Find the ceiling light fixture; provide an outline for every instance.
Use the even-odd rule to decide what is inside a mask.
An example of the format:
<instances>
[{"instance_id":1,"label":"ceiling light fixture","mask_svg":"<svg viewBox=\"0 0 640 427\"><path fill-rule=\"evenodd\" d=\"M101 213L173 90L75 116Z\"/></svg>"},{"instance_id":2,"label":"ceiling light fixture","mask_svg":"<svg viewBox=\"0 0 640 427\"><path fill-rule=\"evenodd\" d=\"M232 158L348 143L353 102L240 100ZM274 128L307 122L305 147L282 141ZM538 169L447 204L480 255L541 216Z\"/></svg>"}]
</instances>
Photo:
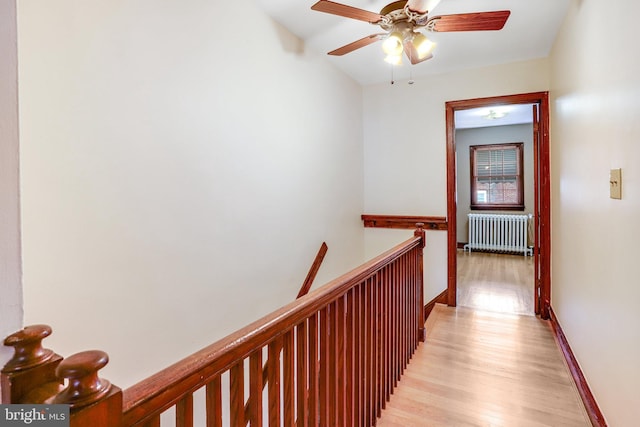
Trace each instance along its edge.
<instances>
[{"instance_id":1,"label":"ceiling light fixture","mask_svg":"<svg viewBox=\"0 0 640 427\"><path fill-rule=\"evenodd\" d=\"M412 31L408 28L397 28L384 39L382 44L382 48L386 55L385 61L394 65L400 65L402 53L406 51L412 63L416 63L421 62L431 56L431 53L436 45L422 33Z\"/></svg>"},{"instance_id":2,"label":"ceiling light fixture","mask_svg":"<svg viewBox=\"0 0 640 427\"><path fill-rule=\"evenodd\" d=\"M390 34L384 41L382 45L383 51L388 55L401 55L403 51L403 38L400 32L395 31Z\"/></svg>"},{"instance_id":3,"label":"ceiling light fixture","mask_svg":"<svg viewBox=\"0 0 640 427\"><path fill-rule=\"evenodd\" d=\"M425 36L421 33L417 32L413 34L412 43L417 52L419 56L419 59L423 59L430 55L435 47L435 43L430 40Z\"/></svg>"},{"instance_id":4,"label":"ceiling light fixture","mask_svg":"<svg viewBox=\"0 0 640 427\"><path fill-rule=\"evenodd\" d=\"M384 58L385 62L386 62L393 65L401 65L402 63L402 52L401 50L399 54L389 54Z\"/></svg>"},{"instance_id":5,"label":"ceiling light fixture","mask_svg":"<svg viewBox=\"0 0 640 427\"><path fill-rule=\"evenodd\" d=\"M499 119L505 117L508 113L504 111L498 111L491 109L487 114L482 116L484 118L488 120L492 120Z\"/></svg>"}]
</instances>

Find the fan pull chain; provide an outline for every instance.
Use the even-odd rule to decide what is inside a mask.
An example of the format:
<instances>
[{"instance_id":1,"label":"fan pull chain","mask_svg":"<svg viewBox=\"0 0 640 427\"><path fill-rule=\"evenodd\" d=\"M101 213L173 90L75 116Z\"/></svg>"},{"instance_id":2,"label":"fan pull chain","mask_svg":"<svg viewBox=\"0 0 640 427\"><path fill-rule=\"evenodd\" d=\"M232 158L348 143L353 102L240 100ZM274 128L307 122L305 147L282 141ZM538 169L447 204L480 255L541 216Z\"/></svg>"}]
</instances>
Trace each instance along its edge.
<instances>
[{"instance_id":1,"label":"fan pull chain","mask_svg":"<svg viewBox=\"0 0 640 427\"><path fill-rule=\"evenodd\" d=\"M413 59L412 54L413 56L413 50L411 49L409 49L409 56L410 62L409 66L410 74L408 82L409 85L412 85L414 82L412 75L413 65Z\"/></svg>"}]
</instances>

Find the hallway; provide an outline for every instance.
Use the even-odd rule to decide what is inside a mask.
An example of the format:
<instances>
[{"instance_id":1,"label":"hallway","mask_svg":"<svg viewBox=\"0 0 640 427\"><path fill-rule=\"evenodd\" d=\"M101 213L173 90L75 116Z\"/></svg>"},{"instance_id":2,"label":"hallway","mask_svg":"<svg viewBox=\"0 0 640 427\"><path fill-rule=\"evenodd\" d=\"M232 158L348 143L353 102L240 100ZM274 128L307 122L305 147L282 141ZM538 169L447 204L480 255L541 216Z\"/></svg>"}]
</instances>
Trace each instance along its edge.
<instances>
[{"instance_id":1,"label":"hallway","mask_svg":"<svg viewBox=\"0 0 640 427\"><path fill-rule=\"evenodd\" d=\"M438 304L427 319L427 342L419 346L376 426L382 427L489 426L591 426L588 417L554 338L549 324L535 317L482 311L464 307L453 308Z\"/></svg>"}]
</instances>

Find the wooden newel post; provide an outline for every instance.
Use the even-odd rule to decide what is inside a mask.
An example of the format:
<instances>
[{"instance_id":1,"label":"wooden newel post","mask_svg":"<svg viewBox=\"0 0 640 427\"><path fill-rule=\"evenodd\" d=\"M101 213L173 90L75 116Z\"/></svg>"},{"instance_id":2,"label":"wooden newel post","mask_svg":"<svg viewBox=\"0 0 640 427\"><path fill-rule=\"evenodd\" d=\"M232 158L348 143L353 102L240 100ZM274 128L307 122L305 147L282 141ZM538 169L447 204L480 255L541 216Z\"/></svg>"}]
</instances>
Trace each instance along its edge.
<instances>
[{"instance_id":1,"label":"wooden newel post","mask_svg":"<svg viewBox=\"0 0 640 427\"><path fill-rule=\"evenodd\" d=\"M14 355L1 370L2 394L2 403L42 403L48 398L59 391L63 382L56 377L55 371L62 358L51 350L43 348L41 341L53 332L48 325L32 325L10 335L4 341L4 345L14 347Z\"/></svg>"},{"instance_id":2,"label":"wooden newel post","mask_svg":"<svg viewBox=\"0 0 640 427\"><path fill-rule=\"evenodd\" d=\"M426 338L424 304L424 249L426 245L426 234L423 223L416 223L416 229L414 232L414 236L421 237L420 251L418 253L418 284L419 306L419 316L418 314L419 322L418 329L420 341L424 342Z\"/></svg>"},{"instance_id":3,"label":"wooden newel post","mask_svg":"<svg viewBox=\"0 0 640 427\"><path fill-rule=\"evenodd\" d=\"M62 379L67 379L68 386L51 399L49 403L58 404L69 404L71 409L71 427L89 426L96 427L117 427L121 425L122 417L122 391L107 380L99 378L98 371L108 363L108 356L105 352L97 350L91 350L72 355L61 362L56 369L57 376Z\"/></svg>"},{"instance_id":4,"label":"wooden newel post","mask_svg":"<svg viewBox=\"0 0 640 427\"><path fill-rule=\"evenodd\" d=\"M98 377L98 371L108 363L108 354L95 350L75 354L65 359L51 350L43 348L41 341L53 332L48 325L33 325L8 336L4 341L4 345L14 347L14 355L1 370L2 392L2 403L63 404L69 404L71 416L70 427L120 427L122 422L122 391L105 380ZM65 378L69 384L64 388Z\"/></svg>"},{"instance_id":5,"label":"wooden newel post","mask_svg":"<svg viewBox=\"0 0 640 427\"><path fill-rule=\"evenodd\" d=\"M424 229L424 223L416 223L416 229L414 232L414 236L423 238L422 239L421 248L424 248L426 245L426 233Z\"/></svg>"}]
</instances>

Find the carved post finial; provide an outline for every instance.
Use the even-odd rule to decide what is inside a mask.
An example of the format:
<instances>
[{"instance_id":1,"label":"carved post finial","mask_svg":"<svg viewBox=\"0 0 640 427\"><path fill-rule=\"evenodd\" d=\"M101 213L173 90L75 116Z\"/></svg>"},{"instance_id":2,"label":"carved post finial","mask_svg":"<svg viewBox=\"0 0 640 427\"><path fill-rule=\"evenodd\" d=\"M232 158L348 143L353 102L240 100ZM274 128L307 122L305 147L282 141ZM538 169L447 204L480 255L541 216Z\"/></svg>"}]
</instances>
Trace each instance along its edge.
<instances>
[{"instance_id":1,"label":"carved post finial","mask_svg":"<svg viewBox=\"0 0 640 427\"><path fill-rule=\"evenodd\" d=\"M53 357L54 351L42 347L42 340L47 337L52 333L51 327L47 325L32 325L10 335L4 341L4 345L14 347L14 355L7 363L2 370L3 373L10 373L24 370L46 362Z\"/></svg>"},{"instance_id":2,"label":"carved post finial","mask_svg":"<svg viewBox=\"0 0 640 427\"><path fill-rule=\"evenodd\" d=\"M58 366L56 370L56 375L60 378L68 379L68 386L61 392L55 396L51 403L69 404L73 408L77 408L89 405L96 402L109 393L111 386L110 382L104 379L98 378L98 371L106 365L109 359L107 353L99 350L91 350L75 354L63 360Z\"/></svg>"}]
</instances>

